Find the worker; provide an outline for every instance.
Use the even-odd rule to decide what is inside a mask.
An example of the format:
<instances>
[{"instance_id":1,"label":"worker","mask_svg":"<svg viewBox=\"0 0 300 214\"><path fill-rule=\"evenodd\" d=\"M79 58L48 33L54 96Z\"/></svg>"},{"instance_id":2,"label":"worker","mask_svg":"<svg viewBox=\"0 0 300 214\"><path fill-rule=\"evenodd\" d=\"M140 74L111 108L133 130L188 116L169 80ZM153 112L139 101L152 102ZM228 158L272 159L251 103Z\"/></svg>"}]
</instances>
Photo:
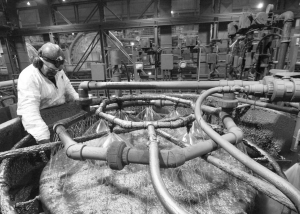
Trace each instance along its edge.
<instances>
[{"instance_id":1,"label":"worker","mask_svg":"<svg viewBox=\"0 0 300 214\"><path fill-rule=\"evenodd\" d=\"M69 101L73 101L79 98L77 93L72 86L68 78L62 69L65 59L63 52L59 46L50 42L43 45L38 52L38 56L34 58L33 63L24 69L19 76L18 83L18 99L17 114L21 117L22 123L26 131L32 135L39 144L50 142L50 133L48 127L41 117L40 110L46 108L63 104Z\"/></svg>"}]
</instances>

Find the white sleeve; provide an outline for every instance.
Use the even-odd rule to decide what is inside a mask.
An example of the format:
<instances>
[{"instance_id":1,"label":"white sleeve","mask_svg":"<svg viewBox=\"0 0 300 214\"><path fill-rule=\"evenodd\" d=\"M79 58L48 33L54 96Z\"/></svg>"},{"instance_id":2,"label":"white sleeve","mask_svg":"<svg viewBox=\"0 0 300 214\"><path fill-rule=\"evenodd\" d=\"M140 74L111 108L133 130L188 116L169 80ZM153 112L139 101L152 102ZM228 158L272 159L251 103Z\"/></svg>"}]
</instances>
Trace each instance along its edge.
<instances>
[{"instance_id":1,"label":"white sleeve","mask_svg":"<svg viewBox=\"0 0 300 214\"><path fill-rule=\"evenodd\" d=\"M41 117L40 112L40 102L41 96L39 88L39 83L33 75L20 75L18 82L18 105L17 114L22 116L22 123L26 131L32 135L37 141L43 140L50 139L50 133L48 127Z\"/></svg>"},{"instance_id":2,"label":"white sleeve","mask_svg":"<svg viewBox=\"0 0 300 214\"><path fill-rule=\"evenodd\" d=\"M70 101L74 101L79 99L79 95L78 94L75 90L71 84L70 80L69 79L65 74L64 71L62 73L65 86L67 97L68 97Z\"/></svg>"}]
</instances>

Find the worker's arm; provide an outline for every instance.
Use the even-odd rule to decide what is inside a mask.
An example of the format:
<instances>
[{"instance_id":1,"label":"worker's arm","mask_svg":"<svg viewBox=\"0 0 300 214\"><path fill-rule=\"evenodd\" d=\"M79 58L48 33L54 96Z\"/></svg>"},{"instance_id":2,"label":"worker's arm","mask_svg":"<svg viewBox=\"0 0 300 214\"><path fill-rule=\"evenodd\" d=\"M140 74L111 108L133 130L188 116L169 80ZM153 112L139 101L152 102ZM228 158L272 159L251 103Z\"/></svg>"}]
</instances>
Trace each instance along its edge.
<instances>
[{"instance_id":1,"label":"worker's arm","mask_svg":"<svg viewBox=\"0 0 300 214\"><path fill-rule=\"evenodd\" d=\"M66 91L67 97L70 101L74 101L79 99L79 95L78 94L75 90L71 84L70 80L69 79L65 74L66 73L62 72L64 82Z\"/></svg>"},{"instance_id":2,"label":"worker's arm","mask_svg":"<svg viewBox=\"0 0 300 214\"><path fill-rule=\"evenodd\" d=\"M17 114L22 116L22 123L26 131L32 135L36 140L36 141L40 143L49 142L50 137L50 133L48 127L41 117L40 112L40 107L41 93L39 87L39 83L33 75L24 76L24 75L19 77L18 84L18 105Z\"/></svg>"}]
</instances>

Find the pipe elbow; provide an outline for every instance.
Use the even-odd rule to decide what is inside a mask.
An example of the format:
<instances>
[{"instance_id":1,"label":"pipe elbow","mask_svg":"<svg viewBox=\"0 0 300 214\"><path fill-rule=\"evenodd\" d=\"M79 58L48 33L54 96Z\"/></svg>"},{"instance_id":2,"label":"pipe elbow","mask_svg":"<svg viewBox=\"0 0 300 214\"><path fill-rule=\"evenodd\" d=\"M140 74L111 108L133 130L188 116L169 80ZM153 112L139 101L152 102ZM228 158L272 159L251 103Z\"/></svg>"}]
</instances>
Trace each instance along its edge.
<instances>
[{"instance_id":1,"label":"pipe elbow","mask_svg":"<svg viewBox=\"0 0 300 214\"><path fill-rule=\"evenodd\" d=\"M291 11L287 11L283 13L278 17L283 18L284 18L284 22L289 22L287 21L292 22L294 19L294 13Z\"/></svg>"},{"instance_id":2,"label":"pipe elbow","mask_svg":"<svg viewBox=\"0 0 300 214\"><path fill-rule=\"evenodd\" d=\"M230 134L231 133L234 134L236 138L236 143L240 143L243 139L244 138L244 134L243 132L239 127L235 126L236 127L233 127L228 130Z\"/></svg>"},{"instance_id":3,"label":"pipe elbow","mask_svg":"<svg viewBox=\"0 0 300 214\"><path fill-rule=\"evenodd\" d=\"M83 148L87 145L79 144L72 144L70 145L65 149L67 157L68 157L75 160L84 160L84 158L82 156L82 152Z\"/></svg>"},{"instance_id":4,"label":"pipe elbow","mask_svg":"<svg viewBox=\"0 0 300 214\"><path fill-rule=\"evenodd\" d=\"M90 81L83 81L85 82L81 82L79 85L78 89L79 99L86 98L88 98L89 82Z\"/></svg>"},{"instance_id":5,"label":"pipe elbow","mask_svg":"<svg viewBox=\"0 0 300 214\"><path fill-rule=\"evenodd\" d=\"M181 149L174 149L170 150L161 150L160 153L161 157L160 166L164 168L175 168L180 166L184 164L186 159L184 151Z\"/></svg>"}]
</instances>

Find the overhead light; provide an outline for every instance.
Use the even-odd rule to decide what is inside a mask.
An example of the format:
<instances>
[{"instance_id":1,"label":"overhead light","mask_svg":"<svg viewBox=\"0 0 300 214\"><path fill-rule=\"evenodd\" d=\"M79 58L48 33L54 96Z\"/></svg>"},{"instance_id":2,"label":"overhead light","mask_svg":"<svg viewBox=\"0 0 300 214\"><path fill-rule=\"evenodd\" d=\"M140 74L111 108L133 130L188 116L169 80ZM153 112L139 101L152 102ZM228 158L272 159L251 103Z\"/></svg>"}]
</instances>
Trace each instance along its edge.
<instances>
[{"instance_id":1,"label":"overhead light","mask_svg":"<svg viewBox=\"0 0 300 214\"><path fill-rule=\"evenodd\" d=\"M148 75L151 75L153 73L149 72L148 71Z\"/></svg>"},{"instance_id":2,"label":"overhead light","mask_svg":"<svg viewBox=\"0 0 300 214\"><path fill-rule=\"evenodd\" d=\"M171 11L171 14L174 14L174 11Z\"/></svg>"},{"instance_id":3,"label":"overhead light","mask_svg":"<svg viewBox=\"0 0 300 214\"><path fill-rule=\"evenodd\" d=\"M143 68L143 62L137 62L135 63L136 69L137 70L142 70Z\"/></svg>"},{"instance_id":4,"label":"overhead light","mask_svg":"<svg viewBox=\"0 0 300 214\"><path fill-rule=\"evenodd\" d=\"M186 68L187 64L187 62L185 61L180 61L179 64L180 68Z\"/></svg>"},{"instance_id":5,"label":"overhead light","mask_svg":"<svg viewBox=\"0 0 300 214\"><path fill-rule=\"evenodd\" d=\"M74 35L74 33L71 34Z\"/></svg>"},{"instance_id":6,"label":"overhead light","mask_svg":"<svg viewBox=\"0 0 300 214\"><path fill-rule=\"evenodd\" d=\"M257 8L260 8L258 9L263 8L264 4L263 3L259 3L257 6Z\"/></svg>"},{"instance_id":7,"label":"overhead light","mask_svg":"<svg viewBox=\"0 0 300 214\"><path fill-rule=\"evenodd\" d=\"M135 43L134 42L130 42L130 45L133 46L134 46Z\"/></svg>"},{"instance_id":8,"label":"overhead light","mask_svg":"<svg viewBox=\"0 0 300 214\"><path fill-rule=\"evenodd\" d=\"M31 5L29 1L28 0L27 4L29 7Z\"/></svg>"},{"instance_id":9,"label":"overhead light","mask_svg":"<svg viewBox=\"0 0 300 214\"><path fill-rule=\"evenodd\" d=\"M65 0L61 0L64 2L65 2Z\"/></svg>"}]
</instances>

